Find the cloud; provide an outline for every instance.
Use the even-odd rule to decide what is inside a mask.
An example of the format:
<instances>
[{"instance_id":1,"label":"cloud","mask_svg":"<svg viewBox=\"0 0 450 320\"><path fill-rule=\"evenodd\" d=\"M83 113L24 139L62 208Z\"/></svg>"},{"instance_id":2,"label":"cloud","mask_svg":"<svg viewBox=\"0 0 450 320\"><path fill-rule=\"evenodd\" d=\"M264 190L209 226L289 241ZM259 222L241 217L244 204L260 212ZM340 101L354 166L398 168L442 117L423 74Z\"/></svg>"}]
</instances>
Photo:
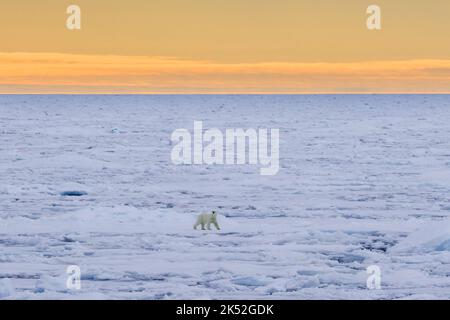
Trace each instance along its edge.
<instances>
[{"instance_id":1,"label":"cloud","mask_svg":"<svg viewBox=\"0 0 450 320\"><path fill-rule=\"evenodd\" d=\"M276 62L254 63L220 63L212 61L189 60L170 57L129 56L107 55L84 55L57 53L19 53L0 53L0 93L342 93L363 92L386 93L395 92L416 93L450 93L450 60L424 60L350 62L352 63L296 63Z\"/></svg>"}]
</instances>

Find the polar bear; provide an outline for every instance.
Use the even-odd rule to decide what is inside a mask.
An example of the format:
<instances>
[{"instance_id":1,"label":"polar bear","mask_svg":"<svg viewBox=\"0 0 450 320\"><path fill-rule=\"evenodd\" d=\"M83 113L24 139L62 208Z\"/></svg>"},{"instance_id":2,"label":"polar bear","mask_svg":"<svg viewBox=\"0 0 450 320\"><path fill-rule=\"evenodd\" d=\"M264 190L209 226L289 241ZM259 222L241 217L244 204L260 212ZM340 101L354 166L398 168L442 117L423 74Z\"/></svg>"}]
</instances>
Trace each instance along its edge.
<instances>
[{"instance_id":1,"label":"polar bear","mask_svg":"<svg viewBox=\"0 0 450 320\"><path fill-rule=\"evenodd\" d=\"M200 224L202 228L202 230L205 230L205 225L207 225L207 229L210 230L211 230L211 223L212 225L213 223L217 230L220 230L220 228L217 221L217 213L214 211L213 210L211 214L205 213L199 215L197 219L197 221L194 226L195 231Z\"/></svg>"}]
</instances>

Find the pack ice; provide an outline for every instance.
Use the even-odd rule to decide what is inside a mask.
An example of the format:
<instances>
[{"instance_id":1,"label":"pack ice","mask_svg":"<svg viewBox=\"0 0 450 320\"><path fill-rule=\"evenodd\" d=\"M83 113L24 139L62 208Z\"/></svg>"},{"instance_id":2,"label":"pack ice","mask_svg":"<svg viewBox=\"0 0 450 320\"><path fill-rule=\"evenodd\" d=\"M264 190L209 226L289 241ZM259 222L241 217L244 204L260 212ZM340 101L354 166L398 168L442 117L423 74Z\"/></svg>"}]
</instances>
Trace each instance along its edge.
<instances>
[{"instance_id":1,"label":"pack ice","mask_svg":"<svg viewBox=\"0 0 450 320\"><path fill-rule=\"evenodd\" d=\"M91 96L1 95L0 103L0 299L170 299L187 298L221 299L252 298L293 299L450 299L450 125L450 97L445 95L287 95ZM171 133L178 128L191 128L193 121L202 121L210 128L280 128L280 170L276 176L261 176L257 165L175 165L170 161ZM193 231L192 226L198 213L218 211L221 231ZM366 268L372 265L380 266L381 290L368 290ZM81 290L67 289L68 265L78 265L81 271Z\"/></svg>"}]
</instances>

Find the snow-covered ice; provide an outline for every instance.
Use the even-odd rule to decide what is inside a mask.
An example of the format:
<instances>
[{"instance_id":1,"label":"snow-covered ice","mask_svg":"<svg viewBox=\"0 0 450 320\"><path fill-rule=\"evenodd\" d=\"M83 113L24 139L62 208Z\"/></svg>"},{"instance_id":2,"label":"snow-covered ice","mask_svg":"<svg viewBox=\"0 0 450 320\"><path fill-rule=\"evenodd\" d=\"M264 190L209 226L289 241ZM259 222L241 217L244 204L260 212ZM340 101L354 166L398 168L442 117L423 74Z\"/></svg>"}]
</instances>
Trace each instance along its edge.
<instances>
[{"instance_id":1,"label":"snow-covered ice","mask_svg":"<svg viewBox=\"0 0 450 320\"><path fill-rule=\"evenodd\" d=\"M450 299L450 95L336 95L272 96L256 95L118 96L2 95L0 103L0 299L218 299L222 298L319 299ZM280 128L280 172L275 176L260 176L258 166L240 165L175 166L170 159L172 131L179 128L191 128L198 119L207 128ZM199 212L218 211L221 231L195 231L192 227ZM66 287L68 265L80 265L82 289L78 291ZM377 264L381 270L381 290L368 290L366 267Z\"/></svg>"}]
</instances>

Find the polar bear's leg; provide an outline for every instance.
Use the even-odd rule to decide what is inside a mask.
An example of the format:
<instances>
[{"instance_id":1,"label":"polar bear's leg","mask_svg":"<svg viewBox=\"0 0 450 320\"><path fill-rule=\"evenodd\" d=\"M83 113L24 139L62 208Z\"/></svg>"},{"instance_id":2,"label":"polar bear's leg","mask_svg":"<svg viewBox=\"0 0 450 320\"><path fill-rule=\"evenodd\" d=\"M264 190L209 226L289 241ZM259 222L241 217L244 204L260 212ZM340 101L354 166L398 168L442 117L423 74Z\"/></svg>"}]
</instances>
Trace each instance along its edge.
<instances>
[{"instance_id":1,"label":"polar bear's leg","mask_svg":"<svg viewBox=\"0 0 450 320\"><path fill-rule=\"evenodd\" d=\"M201 225L201 228L204 229L204 219L202 215L200 215L197 219L196 223L195 223L194 227L197 231L197 227Z\"/></svg>"},{"instance_id":2,"label":"polar bear's leg","mask_svg":"<svg viewBox=\"0 0 450 320\"><path fill-rule=\"evenodd\" d=\"M207 227L208 230L211 230L211 222L208 222Z\"/></svg>"},{"instance_id":3,"label":"polar bear's leg","mask_svg":"<svg viewBox=\"0 0 450 320\"><path fill-rule=\"evenodd\" d=\"M217 230L220 230L220 228L217 222L218 221L214 221L213 223Z\"/></svg>"},{"instance_id":4,"label":"polar bear's leg","mask_svg":"<svg viewBox=\"0 0 450 320\"><path fill-rule=\"evenodd\" d=\"M197 227L200 225L201 221L200 217L198 217L195 224L194 225L194 229L197 230Z\"/></svg>"},{"instance_id":5,"label":"polar bear's leg","mask_svg":"<svg viewBox=\"0 0 450 320\"><path fill-rule=\"evenodd\" d=\"M201 225L202 230L205 230L205 224L202 220Z\"/></svg>"}]
</instances>

